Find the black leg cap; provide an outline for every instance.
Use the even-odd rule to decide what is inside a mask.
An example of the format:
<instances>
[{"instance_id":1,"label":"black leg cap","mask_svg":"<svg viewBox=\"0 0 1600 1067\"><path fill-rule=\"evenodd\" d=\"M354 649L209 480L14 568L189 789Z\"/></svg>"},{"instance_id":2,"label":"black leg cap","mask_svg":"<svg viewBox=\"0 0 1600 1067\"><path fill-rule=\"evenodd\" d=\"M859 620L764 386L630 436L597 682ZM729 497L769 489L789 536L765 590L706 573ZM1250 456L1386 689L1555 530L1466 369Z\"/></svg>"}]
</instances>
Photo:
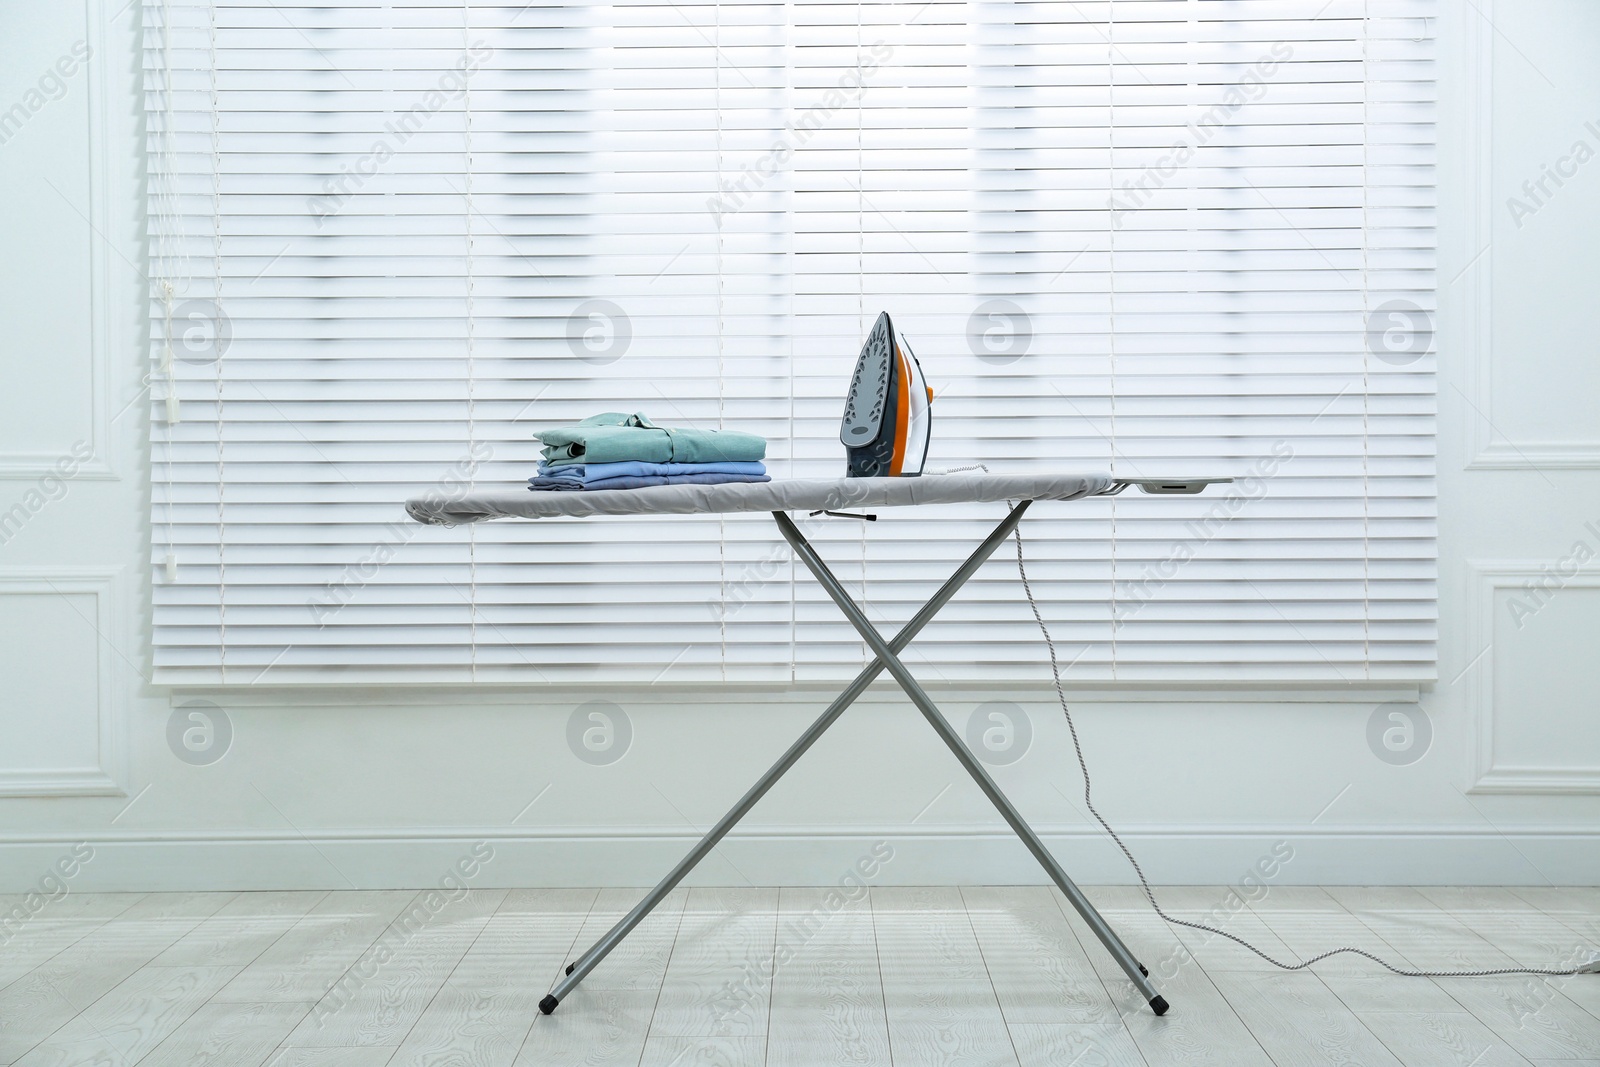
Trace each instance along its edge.
<instances>
[{"instance_id":1,"label":"black leg cap","mask_svg":"<svg viewBox=\"0 0 1600 1067\"><path fill-rule=\"evenodd\" d=\"M1143 976L1147 977L1149 976L1149 972L1145 965L1144 966L1141 962L1138 966L1140 971Z\"/></svg>"},{"instance_id":2,"label":"black leg cap","mask_svg":"<svg viewBox=\"0 0 1600 1067\"><path fill-rule=\"evenodd\" d=\"M1157 1016L1161 1016L1165 1015L1169 1008L1168 1002L1162 996L1158 995L1150 1000L1150 1006L1153 1012Z\"/></svg>"},{"instance_id":3,"label":"black leg cap","mask_svg":"<svg viewBox=\"0 0 1600 1067\"><path fill-rule=\"evenodd\" d=\"M570 976L575 968L575 964L568 964L565 969L565 974Z\"/></svg>"},{"instance_id":4,"label":"black leg cap","mask_svg":"<svg viewBox=\"0 0 1600 1067\"><path fill-rule=\"evenodd\" d=\"M554 995L546 995L539 1003L539 1009L543 1015L550 1015L560 1003ZM1165 1010L1164 1002L1161 1010Z\"/></svg>"}]
</instances>

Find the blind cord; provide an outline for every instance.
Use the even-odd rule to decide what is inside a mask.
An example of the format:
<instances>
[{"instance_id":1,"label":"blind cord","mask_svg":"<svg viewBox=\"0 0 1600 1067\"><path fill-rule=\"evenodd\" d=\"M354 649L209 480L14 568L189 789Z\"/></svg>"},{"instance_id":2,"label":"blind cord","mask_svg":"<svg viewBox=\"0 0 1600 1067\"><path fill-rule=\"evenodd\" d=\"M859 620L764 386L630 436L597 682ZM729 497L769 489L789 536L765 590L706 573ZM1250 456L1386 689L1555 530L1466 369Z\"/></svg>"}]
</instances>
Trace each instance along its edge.
<instances>
[{"instance_id":1,"label":"blind cord","mask_svg":"<svg viewBox=\"0 0 1600 1067\"><path fill-rule=\"evenodd\" d=\"M475 445L475 254L473 183L473 137L471 83L471 70L463 76L465 256L465 325L467 388L468 480L470 490L475 489L478 458ZM477 617L476 522L468 525L469 575L469 665L471 681L477 681ZM471 0L463 0L463 46L467 55L471 56Z\"/></svg>"},{"instance_id":2,"label":"blind cord","mask_svg":"<svg viewBox=\"0 0 1600 1067\"><path fill-rule=\"evenodd\" d=\"M1096 808L1092 799L1091 777L1061 678L1057 651L1028 579L1024 555L1024 545L1020 522L1014 529L1018 574L1033 615L1047 647L1054 688L1068 727L1075 755L1084 783L1084 801L1089 812L1122 853L1133 870L1152 910L1167 923L1218 935L1240 945L1274 966L1287 971L1302 970L1332 956L1347 953L1363 957L1398 975L1409 977L1482 977L1511 974L1523 974L1564 977L1582 973L1600 973L1600 957L1584 965L1566 969L1515 967L1479 970L1437 971L1412 970L1398 967L1369 951L1355 947L1337 947L1293 964L1280 961L1240 936L1203 923L1176 918L1161 908L1139 863L1122 839Z\"/></svg>"},{"instance_id":3,"label":"blind cord","mask_svg":"<svg viewBox=\"0 0 1600 1067\"><path fill-rule=\"evenodd\" d=\"M167 582L178 581L173 491L174 453L177 441L176 427L182 417L173 345L173 313L175 296L188 291L192 270L183 213L178 203L172 44L172 20L170 0L162 0L160 9L161 37L161 86L162 116L159 144L151 178L157 207L152 223L154 234L154 261L162 313L162 347L157 371L150 375L152 398L158 377L164 388L164 417L160 440L164 478L161 512L164 519L163 572ZM156 525L153 518L151 535L154 542Z\"/></svg>"},{"instance_id":4,"label":"blind cord","mask_svg":"<svg viewBox=\"0 0 1600 1067\"><path fill-rule=\"evenodd\" d=\"M1116 229L1114 207L1116 191L1115 142L1115 68L1115 0L1108 5L1107 23L1108 141L1108 261L1109 451L1109 472L1114 478L1117 453L1117 276L1115 246ZM1118 672L1118 588L1117 565L1118 554L1117 497L1112 495L1109 502L1110 626L1110 666L1112 679L1116 681Z\"/></svg>"},{"instance_id":5,"label":"blind cord","mask_svg":"<svg viewBox=\"0 0 1600 1067\"><path fill-rule=\"evenodd\" d=\"M724 265L725 242L722 216L715 218L716 231L715 260L716 294L717 402L717 424L719 430L726 428L725 381L726 370L725 337L727 328ZM714 4L713 50L714 78L715 153L716 172L714 182L714 189L722 188L724 162L721 27L721 0ZM723 603L727 603L727 527L725 515L719 513L717 542L719 589ZM727 611L718 613L720 675L723 682L728 681L728 642Z\"/></svg>"},{"instance_id":6,"label":"blind cord","mask_svg":"<svg viewBox=\"0 0 1600 1067\"><path fill-rule=\"evenodd\" d=\"M223 294L222 222L220 176L220 109L217 74L218 60L216 2L209 4L209 89L211 136L211 161L213 220L213 264L215 307L212 342L215 349L215 390L216 470L218 551L219 667L221 680L226 683L226 569L225 556L226 534L225 503L225 410L221 329Z\"/></svg>"},{"instance_id":7,"label":"blind cord","mask_svg":"<svg viewBox=\"0 0 1600 1067\"><path fill-rule=\"evenodd\" d=\"M856 165L858 265L857 274L857 334L865 336L868 329L865 307L865 206L864 183L864 88L854 96L857 121L856 136ZM860 574L858 595L862 603L868 603L868 540L866 530L867 523L859 523ZM855 4L856 25L856 47L855 58L858 75L862 64L861 55L864 40L863 13L864 4ZM871 656L871 651L863 641L861 647L863 659Z\"/></svg>"},{"instance_id":8,"label":"blind cord","mask_svg":"<svg viewBox=\"0 0 1600 1067\"><path fill-rule=\"evenodd\" d=\"M1370 391L1370 352L1364 324L1360 350L1362 362L1362 498L1363 563L1362 586L1363 663L1364 677L1370 681L1372 673L1371 640L1371 572ZM1371 92L1369 57L1370 22L1367 0L1362 1L1362 83L1363 87L1362 152L1361 273L1361 313L1364 319L1370 306L1369 287L1369 224L1368 203L1370 195L1369 142L1369 123L1368 104Z\"/></svg>"}]
</instances>

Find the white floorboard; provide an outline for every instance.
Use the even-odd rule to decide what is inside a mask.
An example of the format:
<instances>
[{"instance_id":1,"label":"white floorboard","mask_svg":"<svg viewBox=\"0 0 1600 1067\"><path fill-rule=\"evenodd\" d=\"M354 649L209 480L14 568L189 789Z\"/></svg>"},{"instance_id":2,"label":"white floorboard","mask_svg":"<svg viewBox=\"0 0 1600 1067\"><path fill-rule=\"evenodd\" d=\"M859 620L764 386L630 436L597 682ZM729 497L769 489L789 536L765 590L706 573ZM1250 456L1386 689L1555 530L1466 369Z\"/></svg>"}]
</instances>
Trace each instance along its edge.
<instances>
[{"instance_id":1,"label":"white floorboard","mask_svg":"<svg viewBox=\"0 0 1600 1067\"><path fill-rule=\"evenodd\" d=\"M474 891L442 905L415 891L72 895L16 932L0 957L0 1066L106 1064L118 1067L716 1067L953 1067L957 1065L1179 1067L1600 1067L1600 976L1406 979L1350 954L1287 974L1224 938L1162 923L1135 888L1087 889L1173 1006L1158 1019L1061 894L1039 887L827 889L693 888L674 893L548 1017L536 1007L564 969L639 900L642 890L551 889ZM1583 889L1271 887L1244 901L1226 887L1165 887L1156 894L1172 916L1220 925L1287 959L1353 944L1415 969L1541 965L1600 951L1600 891Z\"/></svg>"}]
</instances>

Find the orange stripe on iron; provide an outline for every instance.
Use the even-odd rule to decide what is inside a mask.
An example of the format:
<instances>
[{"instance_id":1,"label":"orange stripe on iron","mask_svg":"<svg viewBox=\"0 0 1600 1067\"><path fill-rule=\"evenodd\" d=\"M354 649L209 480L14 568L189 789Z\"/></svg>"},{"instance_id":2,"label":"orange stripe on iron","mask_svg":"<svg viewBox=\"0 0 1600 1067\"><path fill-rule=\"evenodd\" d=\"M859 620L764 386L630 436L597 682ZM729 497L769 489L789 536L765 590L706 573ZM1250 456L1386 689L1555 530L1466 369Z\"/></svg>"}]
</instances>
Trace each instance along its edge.
<instances>
[{"instance_id":1,"label":"orange stripe on iron","mask_svg":"<svg viewBox=\"0 0 1600 1067\"><path fill-rule=\"evenodd\" d=\"M894 384L897 394L895 435L890 470L890 476L900 476L903 470L909 435L910 391L910 369L905 356L901 351L897 336L891 339L898 372Z\"/></svg>"}]
</instances>

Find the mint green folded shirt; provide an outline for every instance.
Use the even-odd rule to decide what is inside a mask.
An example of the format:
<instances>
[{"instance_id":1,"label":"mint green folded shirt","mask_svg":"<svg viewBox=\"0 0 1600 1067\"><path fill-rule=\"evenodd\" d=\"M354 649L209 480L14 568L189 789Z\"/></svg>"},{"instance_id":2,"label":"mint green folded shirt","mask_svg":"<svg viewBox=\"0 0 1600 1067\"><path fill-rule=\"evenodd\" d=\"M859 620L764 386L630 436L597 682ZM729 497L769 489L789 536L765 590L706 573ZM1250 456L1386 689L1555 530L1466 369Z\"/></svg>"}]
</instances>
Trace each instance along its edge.
<instances>
[{"instance_id":1,"label":"mint green folded shirt","mask_svg":"<svg viewBox=\"0 0 1600 1067\"><path fill-rule=\"evenodd\" d=\"M758 462L765 457L766 439L740 431L660 428L642 414L603 413L583 420L579 424L542 430L533 435L545 444L541 452L548 467L580 463L638 462L670 463Z\"/></svg>"}]
</instances>

